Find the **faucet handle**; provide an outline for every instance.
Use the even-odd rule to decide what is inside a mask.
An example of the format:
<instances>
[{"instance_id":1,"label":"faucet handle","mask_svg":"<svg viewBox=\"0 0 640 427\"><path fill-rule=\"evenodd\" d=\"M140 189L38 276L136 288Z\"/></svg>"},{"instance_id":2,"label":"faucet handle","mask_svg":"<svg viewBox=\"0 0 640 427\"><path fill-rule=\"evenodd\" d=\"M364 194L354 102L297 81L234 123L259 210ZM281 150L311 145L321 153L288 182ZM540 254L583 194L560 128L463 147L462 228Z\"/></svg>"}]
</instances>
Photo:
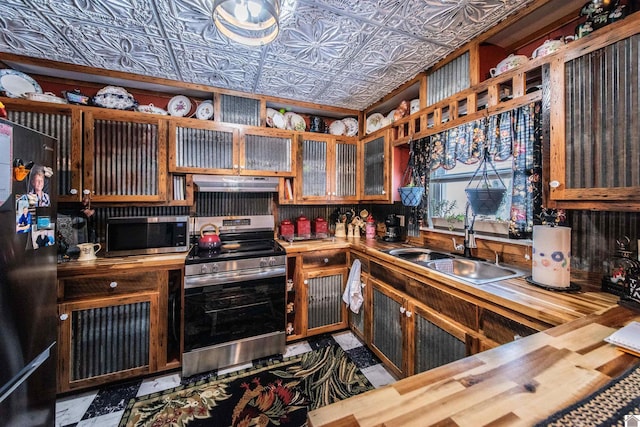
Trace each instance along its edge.
<instances>
[{"instance_id":1,"label":"faucet handle","mask_svg":"<svg viewBox=\"0 0 640 427\"><path fill-rule=\"evenodd\" d=\"M454 250L459 251L463 251L465 247L464 248L464 244L457 244L455 239L453 236L452 239Z\"/></svg>"}]
</instances>

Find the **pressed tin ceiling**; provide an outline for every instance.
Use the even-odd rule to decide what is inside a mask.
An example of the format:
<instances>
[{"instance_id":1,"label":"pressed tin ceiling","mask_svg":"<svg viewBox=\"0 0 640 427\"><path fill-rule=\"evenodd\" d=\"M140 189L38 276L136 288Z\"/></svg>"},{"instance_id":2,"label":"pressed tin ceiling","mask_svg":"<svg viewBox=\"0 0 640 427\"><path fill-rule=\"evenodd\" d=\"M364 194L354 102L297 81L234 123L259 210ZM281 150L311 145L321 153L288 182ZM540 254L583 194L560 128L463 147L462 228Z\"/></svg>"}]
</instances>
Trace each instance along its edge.
<instances>
[{"instance_id":1,"label":"pressed tin ceiling","mask_svg":"<svg viewBox=\"0 0 640 427\"><path fill-rule=\"evenodd\" d=\"M219 34L211 19L212 0L2 0L0 7L0 51L20 55L217 87L251 93L352 109L363 110L476 36L532 1L509 0L283 0L279 36L269 45L258 47L247 47L228 40Z\"/></svg>"}]
</instances>

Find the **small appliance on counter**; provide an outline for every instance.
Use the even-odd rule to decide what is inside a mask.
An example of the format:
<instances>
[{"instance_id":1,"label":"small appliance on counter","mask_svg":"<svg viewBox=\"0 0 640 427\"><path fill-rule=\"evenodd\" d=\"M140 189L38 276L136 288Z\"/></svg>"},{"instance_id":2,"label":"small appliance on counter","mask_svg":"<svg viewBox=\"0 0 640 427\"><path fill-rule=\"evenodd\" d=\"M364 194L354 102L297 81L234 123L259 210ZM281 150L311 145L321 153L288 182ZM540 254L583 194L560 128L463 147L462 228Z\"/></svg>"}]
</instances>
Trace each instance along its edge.
<instances>
[{"instance_id":1,"label":"small appliance on counter","mask_svg":"<svg viewBox=\"0 0 640 427\"><path fill-rule=\"evenodd\" d=\"M383 236L382 240L388 242L398 242L402 240L402 228L400 225L400 219L394 214L389 214L385 220L386 231L384 236Z\"/></svg>"}]
</instances>

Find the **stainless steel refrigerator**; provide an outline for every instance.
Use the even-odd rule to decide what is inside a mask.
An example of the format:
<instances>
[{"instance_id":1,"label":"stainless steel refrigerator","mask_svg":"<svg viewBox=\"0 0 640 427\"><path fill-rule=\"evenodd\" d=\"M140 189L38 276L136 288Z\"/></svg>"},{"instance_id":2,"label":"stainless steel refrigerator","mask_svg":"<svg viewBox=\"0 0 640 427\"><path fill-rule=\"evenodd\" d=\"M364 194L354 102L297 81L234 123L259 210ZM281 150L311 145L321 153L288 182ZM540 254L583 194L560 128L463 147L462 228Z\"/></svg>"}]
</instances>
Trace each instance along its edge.
<instances>
[{"instance_id":1,"label":"stainless steel refrigerator","mask_svg":"<svg viewBox=\"0 0 640 427\"><path fill-rule=\"evenodd\" d=\"M57 259L56 236L56 140L45 135L0 118L0 426L53 426L55 421L56 377L56 314L56 271Z\"/></svg>"}]
</instances>

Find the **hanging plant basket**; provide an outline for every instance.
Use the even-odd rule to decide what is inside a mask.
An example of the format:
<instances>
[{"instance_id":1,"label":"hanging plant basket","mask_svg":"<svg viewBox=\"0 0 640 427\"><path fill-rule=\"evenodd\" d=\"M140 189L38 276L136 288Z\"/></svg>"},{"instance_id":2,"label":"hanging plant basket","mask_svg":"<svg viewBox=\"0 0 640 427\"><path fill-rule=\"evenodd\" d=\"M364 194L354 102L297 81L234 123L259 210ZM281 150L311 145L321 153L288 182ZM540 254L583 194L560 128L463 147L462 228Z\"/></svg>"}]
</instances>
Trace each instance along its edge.
<instances>
[{"instance_id":1,"label":"hanging plant basket","mask_svg":"<svg viewBox=\"0 0 640 427\"><path fill-rule=\"evenodd\" d=\"M421 205L422 197L424 193L424 188L420 186L408 186L398 188L401 198L402 204L405 206L415 207Z\"/></svg>"},{"instance_id":2,"label":"hanging plant basket","mask_svg":"<svg viewBox=\"0 0 640 427\"><path fill-rule=\"evenodd\" d=\"M424 186L421 185L421 179L415 166L414 149L412 139L409 140L410 149L408 162L402 178L401 185L398 189L401 197L402 205L410 207L416 207L421 205L423 196L425 191Z\"/></svg>"},{"instance_id":3,"label":"hanging plant basket","mask_svg":"<svg viewBox=\"0 0 640 427\"><path fill-rule=\"evenodd\" d=\"M474 215L495 215L498 211L502 203L507 192L507 188L497 171L491 160L488 150L485 150L483 157L477 169L474 173L465 190L467 200L473 211ZM490 166L499 184L498 186L492 186L490 180L487 166Z\"/></svg>"},{"instance_id":4,"label":"hanging plant basket","mask_svg":"<svg viewBox=\"0 0 640 427\"><path fill-rule=\"evenodd\" d=\"M474 213L477 215L494 215L498 211L506 193L506 188L466 188L465 192L468 200Z\"/></svg>"}]
</instances>

